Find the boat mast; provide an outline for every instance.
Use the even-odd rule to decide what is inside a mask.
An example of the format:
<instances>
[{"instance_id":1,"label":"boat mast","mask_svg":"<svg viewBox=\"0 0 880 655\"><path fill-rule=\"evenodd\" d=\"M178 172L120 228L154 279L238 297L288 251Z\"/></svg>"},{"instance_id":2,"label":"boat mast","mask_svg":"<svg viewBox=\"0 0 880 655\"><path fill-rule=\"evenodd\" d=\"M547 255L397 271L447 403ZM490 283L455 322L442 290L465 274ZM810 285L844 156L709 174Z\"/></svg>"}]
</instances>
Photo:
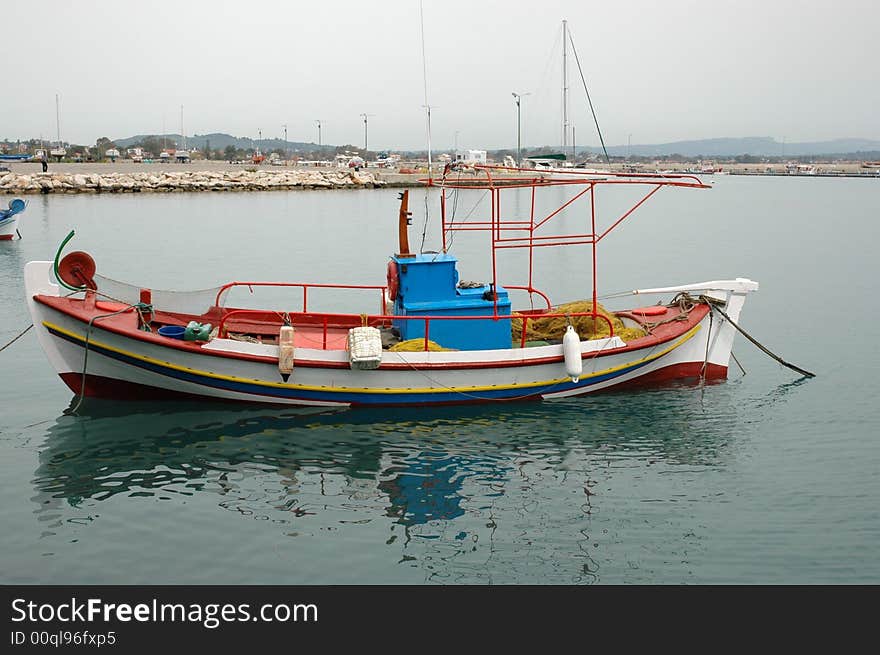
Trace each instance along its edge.
<instances>
[{"instance_id":1,"label":"boat mast","mask_svg":"<svg viewBox=\"0 0 880 655\"><path fill-rule=\"evenodd\" d=\"M567 49L567 20L563 19L562 23L563 35L562 33L563 49L563 77L562 81L563 95L562 102L563 124L563 152L568 144L567 140L569 127L568 110L568 90Z\"/></svg>"},{"instance_id":2,"label":"boat mast","mask_svg":"<svg viewBox=\"0 0 880 655\"><path fill-rule=\"evenodd\" d=\"M432 182L431 134L431 108L428 102L426 63L424 29L424 21L423 2L420 0L420 12L421 40L423 67L424 101L424 105L426 109L427 150L429 186Z\"/></svg>"},{"instance_id":3,"label":"boat mast","mask_svg":"<svg viewBox=\"0 0 880 655\"><path fill-rule=\"evenodd\" d=\"M60 95L56 94L56 121L58 144L59 150L62 146L60 132L60 115L59 100L59 96Z\"/></svg>"}]
</instances>

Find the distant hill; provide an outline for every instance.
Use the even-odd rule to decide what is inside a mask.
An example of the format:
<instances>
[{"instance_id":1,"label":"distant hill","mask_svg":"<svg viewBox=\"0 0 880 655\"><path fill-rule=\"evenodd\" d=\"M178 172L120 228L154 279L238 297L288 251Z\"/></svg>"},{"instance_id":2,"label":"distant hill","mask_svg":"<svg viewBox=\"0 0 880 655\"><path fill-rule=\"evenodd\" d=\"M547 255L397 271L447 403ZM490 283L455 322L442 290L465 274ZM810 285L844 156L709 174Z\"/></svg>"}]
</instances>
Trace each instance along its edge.
<instances>
[{"instance_id":1,"label":"distant hill","mask_svg":"<svg viewBox=\"0 0 880 655\"><path fill-rule=\"evenodd\" d=\"M722 138L682 141L659 144L641 144L608 146L608 155L624 157L628 155L646 157L678 154L687 157L733 157L743 155L778 157L782 156L793 157L828 155L863 154L865 158L873 158L872 153L880 152L880 141L857 138L838 139L818 142L783 143L772 137L745 137L741 138ZM236 137L223 133L213 133L200 135L187 135L186 142L188 147L205 148L208 141L212 150L222 150L231 145L244 150L254 149L258 141L249 137ZM262 150L287 149L293 151L311 152L319 149L318 144L302 142L286 142L281 139L261 139L258 144ZM126 148L151 136L161 138L161 135L141 135L113 140L119 147ZM578 146L577 151L601 154L601 148ZM167 134L168 141L182 142L182 136L175 134ZM332 152L336 146L325 144L319 148ZM562 146L555 146L556 152L563 152Z\"/></svg>"},{"instance_id":2,"label":"distant hill","mask_svg":"<svg viewBox=\"0 0 880 655\"><path fill-rule=\"evenodd\" d=\"M214 133L201 135L186 135L186 146L204 149L208 141L212 150L222 150L231 144L238 149L248 150L255 148L258 140L247 137L236 137L223 133ZM318 145L313 143L293 142L286 142L282 139L266 139L259 140L259 147L266 152L276 149L282 149L310 151L319 150ZM167 137L169 142L182 143L182 136L178 134L157 135L147 134L141 134L125 138L113 140L119 147L126 148L140 142L149 137L160 138ZM332 150L335 146L322 145L322 148Z\"/></svg>"},{"instance_id":3,"label":"distant hill","mask_svg":"<svg viewBox=\"0 0 880 655\"><path fill-rule=\"evenodd\" d=\"M788 156L795 157L811 155L829 155L876 151L880 150L880 141L854 138L815 142L783 143L771 137L747 137L743 138L721 138L686 141L650 145L646 144L621 145L608 147L608 154L614 156L664 156L679 154L688 157L717 157L745 155L762 156ZM601 148L590 147L583 150L595 153L602 153Z\"/></svg>"}]
</instances>

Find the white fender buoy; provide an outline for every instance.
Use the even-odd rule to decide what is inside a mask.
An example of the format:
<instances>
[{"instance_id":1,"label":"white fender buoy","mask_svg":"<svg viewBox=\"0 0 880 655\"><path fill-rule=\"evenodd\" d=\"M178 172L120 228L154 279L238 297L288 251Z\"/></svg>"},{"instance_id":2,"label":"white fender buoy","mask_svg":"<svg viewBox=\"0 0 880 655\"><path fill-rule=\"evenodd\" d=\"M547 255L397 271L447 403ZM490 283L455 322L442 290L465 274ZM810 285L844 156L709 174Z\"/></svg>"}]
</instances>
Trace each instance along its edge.
<instances>
[{"instance_id":1,"label":"white fender buoy","mask_svg":"<svg viewBox=\"0 0 880 655\"><path fill-rule=\"evenodd\" d=\"M284 382L287 382L294 367L294 358L295 354L294 343L294 327L286 325L280 328L279 339L279 347L278 368Z\"/></svg>"},{"instance_id":2,"label":"white fender buoy","mask_svg":"<svg viewBox=\"0 0 880 655\"><path fill-rule=\"evenodd\" d=\"M563 353L566 372L574 383L578 382L583 370L583 364L581 355L580 340L579 336L572 326L569 324L563 337Z\"/></svg>"}]
</instances>

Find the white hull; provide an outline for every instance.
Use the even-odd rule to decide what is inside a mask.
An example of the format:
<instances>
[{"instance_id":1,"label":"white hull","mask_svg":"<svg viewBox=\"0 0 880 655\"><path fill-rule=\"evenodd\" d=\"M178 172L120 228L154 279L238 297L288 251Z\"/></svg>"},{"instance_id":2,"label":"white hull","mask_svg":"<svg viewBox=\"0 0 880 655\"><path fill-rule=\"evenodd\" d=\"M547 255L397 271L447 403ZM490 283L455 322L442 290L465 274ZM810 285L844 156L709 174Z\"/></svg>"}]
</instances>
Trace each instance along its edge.
<instances>
[{"instance_id":1,"label":"white hull","mask_svg":"<svg viewBox=\"0 0 880 655\"><path fill-rule=\"evenodd\" d=\"M642 381L649 382L703 376L725 378L735 331L733 327L710 310L672 338L640 348L629 348L617 337L580 342L584 372L576 383L567 375L560 345L498 350L441 352L383 352L381 366L374 370L350 370L347 351L297 348L294 372L285 383L278 372L278 346L215 339L195 349L161 337L141 337L107 329L98 320L88 335L88 354L86 358L87 323L39 300L34 295L59 297L59 287L50 281L51 262L29 262L24 270L27 300L39 341L53 367L71 388L80 392L85 363L86 395L126 398L188 396L245 402L321 406L371 405L413 405L502 402L526 399L548 399L575 396ZM726 300L725 311L736 322L747 293L758 285L741 280L712 283L717 290L712 294Z\"/></svg>"}]
</instances>

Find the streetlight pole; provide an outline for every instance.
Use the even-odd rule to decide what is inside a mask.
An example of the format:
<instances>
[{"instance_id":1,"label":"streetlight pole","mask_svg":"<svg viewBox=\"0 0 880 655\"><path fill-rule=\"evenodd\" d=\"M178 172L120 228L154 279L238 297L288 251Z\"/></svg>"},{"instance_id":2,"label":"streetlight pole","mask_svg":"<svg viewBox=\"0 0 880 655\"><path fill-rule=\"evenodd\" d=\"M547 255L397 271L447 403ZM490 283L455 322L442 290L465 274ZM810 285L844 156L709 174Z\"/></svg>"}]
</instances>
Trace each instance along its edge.
<instances>
[{"instance_id":1,"label":"streetlight pole","mask_svg":"<svg viewBox=\"0 0 880 655\"><path fill-rule=\"evenodd\" d=\"M521 147L521 98L524 96L531 95L531 92L519 94L521 93L512 92L517 108L517 165L522 166Z\"/></svg>"},{"instance_id":2,"label":"streetlight pole","mask_svg":"<svg viewBox=\"0 0 880 655\"><path fill-rule=\"evenodd\" d=\"M285 154L285 158L287 158L288 151L287 142L288 144L287 128L288 128L287 124L283 124L282 127L284 131L284 140L285 146L284 150Z\"/></svg>"},{"instance_id":3,"label":"streetlight pole","mask_svg":"<svg viewBox=\"0 0 880 655\"><path fill-rule=\"evenodd\" d=\"M322 146L321 133L321 120L319 119L315 121L317 126L318 132L318 143L319 147Z\"/></svg>"},{"instance_id":4,"label":"streetlight pole","mask_svg":"<svg viewBox=\"0 0 880 655\"><path fill-rule=\"evenodd\" d=\"M363 118L364 126L364 143L365 143L364 147L365 155L368 149L368 117L375 116L371 114L363 113L359 115Z\"/></svg>"}]
</instances>

